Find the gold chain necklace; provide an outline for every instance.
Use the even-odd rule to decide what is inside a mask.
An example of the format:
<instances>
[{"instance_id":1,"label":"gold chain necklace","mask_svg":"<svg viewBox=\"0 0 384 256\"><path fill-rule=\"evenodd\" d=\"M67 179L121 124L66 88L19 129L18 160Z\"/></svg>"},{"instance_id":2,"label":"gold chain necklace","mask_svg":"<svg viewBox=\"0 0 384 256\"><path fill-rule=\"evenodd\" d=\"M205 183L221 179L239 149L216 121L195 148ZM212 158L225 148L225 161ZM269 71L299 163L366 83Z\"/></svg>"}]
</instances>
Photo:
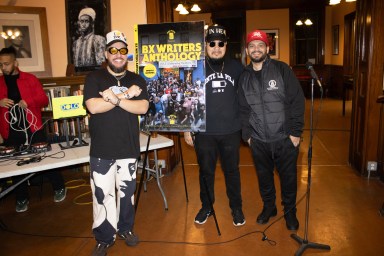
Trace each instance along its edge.
<instances>
[{"instance_id":1,"label":"gold chain necklace","mask_svg":"<svg viewBox=\"0 0 384 256\"><path fill-rule=\"evenodd\" d=\"M207 60L208 65L213 72L216 73L222 73L224 68L224 62L223 60L221 71L220 72L216 72L211 66L209 62L209 60Z\"/></svg>"}]
</instances>

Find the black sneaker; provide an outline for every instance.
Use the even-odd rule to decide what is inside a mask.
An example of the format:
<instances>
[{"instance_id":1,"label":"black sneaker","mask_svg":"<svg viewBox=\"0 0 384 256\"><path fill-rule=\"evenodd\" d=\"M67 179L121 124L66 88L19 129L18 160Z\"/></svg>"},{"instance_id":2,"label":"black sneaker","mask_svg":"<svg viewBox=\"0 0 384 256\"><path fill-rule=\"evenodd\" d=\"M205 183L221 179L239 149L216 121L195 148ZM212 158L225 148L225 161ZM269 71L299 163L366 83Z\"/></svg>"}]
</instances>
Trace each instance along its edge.
<instances>
[{"instance_id":1,"label":"black sneaker","mask_svg":"<svg viewBox=\"0 0 384 256\"><path fill-rule=\"evenodd\" d=\"M27 199L23 199L25 200L20 200L16 201L16 212L20 213L23 212L27 211L28 209L29 200Z\"/></svg>"},{"instance_id":2,"label":"black sneaker","mask_svg":"<svg viewBox=\"0 0 384 256\"><path fill-rule=\"evenodd\" d=\"M110 244L99 242L98 242L95 247L92 253L92 256L105 256L107 255L107 251L113 244L114 243Z\"/></svg>"},{"instance_id":3,"label":"black sneaker","mask_svg":"<svg viewBox=\"0 0 384 256\"><path fill-rule=\"evenodd\" d=\"M126 231L122 233L118 233L118 236L123 239L124 239L126 244L129 246L134 246L138 244L139 243L139 239L138 238L133 232L129 231Z\"/></svg>"},{"instance_id":4,"label":"black sneaker","mask_svg":"<svg viewBox=\"0 0 384 256\"><path fill-rule=\"evenodd\" d=\"M203 224L207 221L208 217L212 215L213 214L211 210L210 209L202 208L201 208L195 218L194 222L198 224Z\"/></svg>"},{"instance_id":5,"label":"black sneaker","mask_svg":"<svg viewBox=\"0 0 384 256\"><path fill-rule=\"evenodd\" d=\"M233 221L233 225L236 226L241 226L245 224L246 222L244 215L241 209L236 209L232 211Z\"/></svg>"}]
</instances>

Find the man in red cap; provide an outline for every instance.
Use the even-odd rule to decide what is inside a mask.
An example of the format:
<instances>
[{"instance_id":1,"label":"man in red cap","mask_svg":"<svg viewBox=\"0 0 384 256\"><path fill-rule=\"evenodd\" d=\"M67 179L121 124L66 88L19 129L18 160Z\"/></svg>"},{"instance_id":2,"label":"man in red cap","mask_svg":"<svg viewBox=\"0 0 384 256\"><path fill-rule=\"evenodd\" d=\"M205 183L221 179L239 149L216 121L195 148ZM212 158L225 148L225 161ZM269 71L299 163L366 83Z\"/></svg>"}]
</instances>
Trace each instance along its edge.
<instances>
[{"instance_id":1,"label":"man in red cap","mask_svg":"<svg viewBox=\"0 0 384 256\"><path fill-rule=\"evenodd\" d=\"M300 138L303 130L304 122L305 98L301 87L293 72L287 64L270 58L268 40L266 33L256 29L247 35L247 45L246 52L251 60L239 80L239 91L240 117L242 125L242 138L250 145L258 177L259 189L263 202L263 209L256 219L258 224L267 224L270 218L277 215L276 200L276 194L274 182L274 170L276 166L280 179L282 203L284 207L284 216L288 230L298 230L299 224L296 215L297 173L297 161L299 150Z\"/></svg>"}]
</instances>

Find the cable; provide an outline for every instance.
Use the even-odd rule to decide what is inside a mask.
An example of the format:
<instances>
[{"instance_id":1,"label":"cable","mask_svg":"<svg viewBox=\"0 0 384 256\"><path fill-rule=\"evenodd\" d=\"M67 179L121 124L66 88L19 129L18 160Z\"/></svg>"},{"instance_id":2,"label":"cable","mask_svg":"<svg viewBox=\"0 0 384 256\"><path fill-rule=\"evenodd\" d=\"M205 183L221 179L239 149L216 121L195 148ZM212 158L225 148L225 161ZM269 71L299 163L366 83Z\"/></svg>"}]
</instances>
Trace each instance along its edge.
<instances>
[{"instance_id":1,"label":"cable","mask_svg":"<svg viewBox=\"0 0 384 256\"><path fill-rule=\"evenodd\" d=\"M217 242L206 243L200 242L195 242L177 241L155 240L140 240L140 243L146 243L169 244L189 245L196 246L212 246L226 244L236 241L250 235L259 233L263 234L263 232L261 231L256 230L254 231L248 232L244 234L234 238L225 241ZM52 235L42 234L28 233L15 231L7 228L3 231L10 233L27 236L41 237L58 238L62 238L85 239L94 239L94 237L92 236L82 236L60 235ZM272 246L276 246L276 242L268 239L269 238L267 238L262 240L265 241L263 240L269 241ZM117 239L121 240L125 239L119 238Z\"/></svg>"}]
</instances>

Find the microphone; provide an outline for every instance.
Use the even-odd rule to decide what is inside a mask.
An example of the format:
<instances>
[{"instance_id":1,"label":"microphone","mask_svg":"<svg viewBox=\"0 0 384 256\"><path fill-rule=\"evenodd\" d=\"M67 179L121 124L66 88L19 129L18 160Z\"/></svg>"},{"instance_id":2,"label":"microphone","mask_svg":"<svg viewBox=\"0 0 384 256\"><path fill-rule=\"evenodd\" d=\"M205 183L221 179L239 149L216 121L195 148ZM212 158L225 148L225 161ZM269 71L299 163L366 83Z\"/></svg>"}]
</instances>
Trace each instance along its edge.
<instances>
[{"instance_id":1,"label":"microphone","mask_svg":"<svg viewBox=\"0 0 384 256\"><path fill-rule=\"evenodd\" d=\"M322 88L322 85L313 67L313 64L312 63L308 61L306 64L306 68L310 71L312 78L315 79L319 86Z\"/></svg>"}]
</instances>

